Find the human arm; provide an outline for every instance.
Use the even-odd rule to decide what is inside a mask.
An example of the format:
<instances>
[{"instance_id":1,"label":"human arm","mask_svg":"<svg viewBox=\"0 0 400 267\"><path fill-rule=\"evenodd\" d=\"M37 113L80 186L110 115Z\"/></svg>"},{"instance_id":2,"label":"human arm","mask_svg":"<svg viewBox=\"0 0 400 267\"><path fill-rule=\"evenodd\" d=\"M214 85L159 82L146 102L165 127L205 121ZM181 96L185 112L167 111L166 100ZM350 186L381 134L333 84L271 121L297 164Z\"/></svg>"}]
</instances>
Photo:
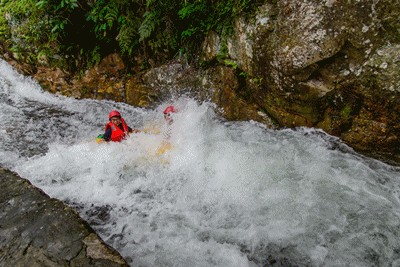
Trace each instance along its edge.
<instances>
[{"instance_id":1,"label":"human arm","mask_svg":"<svg viewBox=\"0 0 400 267\"><path fill-rule=\"evenodd\" d=\"M137 133L142 132L140 130L136 129L132 129L132 128L128 126L128 133Z\"/></svg>"},{"instance_id":2,"label":"human arm","mask_svg":"<svg viewBox=\"0 0 400 267\"><path fill-rule=\"evenodd\" d=\"M103 136L103 139L108 142L109 141L111 140L111 136L112 132L110 127L108 127L108 129L107 127Z\"/></svg>"}]
</instances>

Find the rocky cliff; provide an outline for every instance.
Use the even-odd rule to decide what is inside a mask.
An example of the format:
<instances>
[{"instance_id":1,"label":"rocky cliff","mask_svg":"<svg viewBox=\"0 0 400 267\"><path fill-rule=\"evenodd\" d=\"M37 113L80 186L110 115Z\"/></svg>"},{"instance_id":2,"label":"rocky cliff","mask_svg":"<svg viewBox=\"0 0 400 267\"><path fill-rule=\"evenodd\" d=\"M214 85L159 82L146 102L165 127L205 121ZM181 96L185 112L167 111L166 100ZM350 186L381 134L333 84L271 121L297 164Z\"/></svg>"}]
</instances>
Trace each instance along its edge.
<instances>
[{"instance_id":1,"label":"rocky cliff","mask_svg":"<svg viewBox=\"0 0 400 267\"><path fill-rule=\"evenodd\" d=\"M34 77L49 91L58 92L75 97L87 97L123 101L133 105L147 107L167 98L188 92L201 100L213 100L228 120L257 120L273 127L317 127L337 136L357 150L395 164L400 164L400 63L400 3L386 0L370 1L303 0L297 1L280 0L267 2L250 18L236 20L234 34L227 38L211 32L204 41L196 64L187 64L182 58L143 72L131 73L119 55L113 54L104 59L99 65L80 76L71 75L62 70L39 66L33 69L26 65L16 64ZM5 54L9 62L13 62L12 56Z\"/></svg>"}]
</instances>

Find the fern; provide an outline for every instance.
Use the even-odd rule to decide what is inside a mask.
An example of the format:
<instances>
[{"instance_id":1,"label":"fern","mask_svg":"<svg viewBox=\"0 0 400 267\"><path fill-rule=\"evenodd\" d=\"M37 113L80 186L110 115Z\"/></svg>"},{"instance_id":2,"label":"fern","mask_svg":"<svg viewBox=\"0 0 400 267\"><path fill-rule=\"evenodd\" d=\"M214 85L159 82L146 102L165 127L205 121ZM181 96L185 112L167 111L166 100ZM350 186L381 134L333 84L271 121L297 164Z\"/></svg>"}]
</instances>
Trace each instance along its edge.
<instances>
[{"instance_id":1,"label":"fern","mask_svg":"<svg viewBox=\"0 0 400 267\"><path fill-rule=\"evenodd\" d=\"M159 22L157 19L157 13L154 11L150 12L146 12L144 15L144 19L142 23L139 28L139 42L141 42L148 38L153 32Z\"/></svg>"},{"instance_id":2,"label":"fern","mask_svg":"<svg viewBox=\"0 0 400 267\"><path fill-rule=\"evenodd\" d=\"M116 23L118 22L119 12L118 7L115 5L108 5L106 8L106 14L104 18L105 22L106 22L109 29L110 29L113 27L114 23Z\"/></svg>"},{"instance_id":3,"label":"fern","mask_svg":"<svg viewBox=\"0 0 400 267\"><path fill-rule=\"evenodd\" d=\"M114 27L117 27L120 17L120 13L117 4L113 1L105 3L105 2L101 0L96 2L92 9L86 16L86 21L92 21L95 26L94 30L97 37L101 39L108 35L109 32L113 30Z\"/></svg>"},{"instance_id":4,"label":"fern","mask_svg":"<svg viewBox=\"0 0 400 267\"><path fill-rule=\"evenodd\" d=\"M203 2L196 2L194 3L190 3L186 5L178 11L178 16L179 14L180 19L185 19L187 18L192 19L192 17L195 17L196 19L196 15L200 13L205 12L207 7L206 6Z\"/></svg>"},{"instance_id":5,"label":"fern","mask_svg":"<svg viewBox=\"0 0 400 267\"><path fill-rule=\"evenodd\" d=\"M47 53L70 54L74 65L87 66L95 63L106 53L116 50L126 55L131 55L139 50L145 51L146 56L161 60L174 56L179 50L184 49L187 54L198 48L204 37L211 30L225 36L232 32L234 19L252 11L256 7L265 2L265 0L131 0L92 0L88 1L78 0L0 0L0 42L14 49L17 53L24 54L42 53L33 58L40 58ZM67 57L58 57L65 61ZM231 65L230 61L224 64Z\"/></svg>"},{"instance_id":6,"label":"fern","mask_svg":"<svg viewBox=\"0 0 400 267\"><path fill-rule=\"evenodd\" d=\"M146 0L146 7L148 8L153 5L153 4L157 2L157 0Z\"/></svg>"},{"instance_id":7,"label":"fern","mask_svg":"<svg viewBox=\"0 0 400 267\"><path fill-rule=\"evenodd\" d=\"M39 1L35 4L37 8L38 7L40 9L45 9L45 8L48 4L48 0L43 0Z\"/></svg>"},{"instance_id":8,"label":"fern","mask_svg":"<svg viewBox=\"0 0 400 267\"><path fill-rule=\"evenodd\" d=\"M76 0L61 0L60 4L57 7L56 5L56 10L71 11L78 7L78 1Z\"/></svg>"},{"instance_id":9,"label":"fern","mask_svg":"<svg viewBox=\"0 0 400 267\"><path fill-rule=\"evenodd\" d=\"M138 31L137 26L139 22L133 18L129 16L126 20L122 21L120 21L122 25L117 38L121 51L125 54L132 55L133 52L139 43L138 40Z\"/></svg>"}]
</instances>

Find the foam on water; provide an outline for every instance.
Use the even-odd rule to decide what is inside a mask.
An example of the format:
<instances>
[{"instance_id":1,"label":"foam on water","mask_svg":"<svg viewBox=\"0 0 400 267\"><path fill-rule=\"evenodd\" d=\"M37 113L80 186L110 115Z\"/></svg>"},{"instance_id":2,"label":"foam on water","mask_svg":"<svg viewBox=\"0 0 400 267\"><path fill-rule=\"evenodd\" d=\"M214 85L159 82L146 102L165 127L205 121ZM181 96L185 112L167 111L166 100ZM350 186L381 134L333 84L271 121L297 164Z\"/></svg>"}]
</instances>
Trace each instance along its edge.
<instances>
[{"instance_id":1,"label":"foam on water","mask_svg":"<svg viewBox=\"0 0 400 267\"><path fill-rule=\"evenodd\" d=\"M356 154L339 140L316 129L270 130L254 122L225 122L215 114L211 103L199 103L189 98L179 98L173 102L179 110L170 129L173 149L157 156L156 149L162 145L164 127L161 110L171 103L164 103L154 110L145 110L110 101L76 100L46 93L29 79L16 75L8 65L0 61L0 97L1 101L0 164L14 170L53 197L61 199L73 205L107 242L117 249L134 266L262 266L274 260L283 265L290 263L299 266L392 266L400 257L400 232L399 169ZM143 129L152 127L161 129L161 134L138 133L121 143L95 144L94 137L101 132L109 111L114 108L119 109L130 126Z\"/></svg>"}]
</instances>

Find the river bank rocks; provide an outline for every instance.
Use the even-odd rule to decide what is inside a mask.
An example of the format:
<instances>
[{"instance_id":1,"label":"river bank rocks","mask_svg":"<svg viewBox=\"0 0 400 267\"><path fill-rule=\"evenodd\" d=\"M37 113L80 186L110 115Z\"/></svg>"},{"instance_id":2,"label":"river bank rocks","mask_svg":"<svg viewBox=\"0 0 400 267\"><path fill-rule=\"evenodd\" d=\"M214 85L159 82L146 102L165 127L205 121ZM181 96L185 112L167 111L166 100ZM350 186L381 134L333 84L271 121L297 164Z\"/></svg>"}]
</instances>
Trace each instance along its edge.
<instances>
[{"instance_id":1,"label":"river bank rocks","mask_svg":"<svg viewBox=\"0 0 400 267\"><path fill-rule=\"evenodd\" d=\"M224 37L212 32L204 40L197 62L188 63L183 57L142 71L137 66L128 68L118 54L112 54L103 59L100 64L80 75L69 74L63 70L41 66L30 67L21 62L14 65L25 73L34 76L46 90L79 98L111 99L142 107L151 107L165 99L188 93L200 100L209 100L215 103L222 115L229 120L255 120L272 127L316 127L338 137L358 151L394 164L400 165L400 2L386 0L350 1L279 0L265 2L252 17L237 19L233 35ZM4 56L10 63L15 63L11 56L3 51Z\"/></svg>"},{"instance_id":2,"label":"river bank rocks","mask_svg":"<svg viewBox=\"0 0 400 267\"><path fill-rule=\"evenodd\" d=\"M21 178L13 172L0 168L0 186L2 190L0 197L0 266L27 266L31 267L60 266L98 266L111 267L128 266L124 259L115 251L106 245L88 225L80 218L76 212L58 200L49 197L39 189L30 184L27 180Z\"/></svg>"}]
</instances>

